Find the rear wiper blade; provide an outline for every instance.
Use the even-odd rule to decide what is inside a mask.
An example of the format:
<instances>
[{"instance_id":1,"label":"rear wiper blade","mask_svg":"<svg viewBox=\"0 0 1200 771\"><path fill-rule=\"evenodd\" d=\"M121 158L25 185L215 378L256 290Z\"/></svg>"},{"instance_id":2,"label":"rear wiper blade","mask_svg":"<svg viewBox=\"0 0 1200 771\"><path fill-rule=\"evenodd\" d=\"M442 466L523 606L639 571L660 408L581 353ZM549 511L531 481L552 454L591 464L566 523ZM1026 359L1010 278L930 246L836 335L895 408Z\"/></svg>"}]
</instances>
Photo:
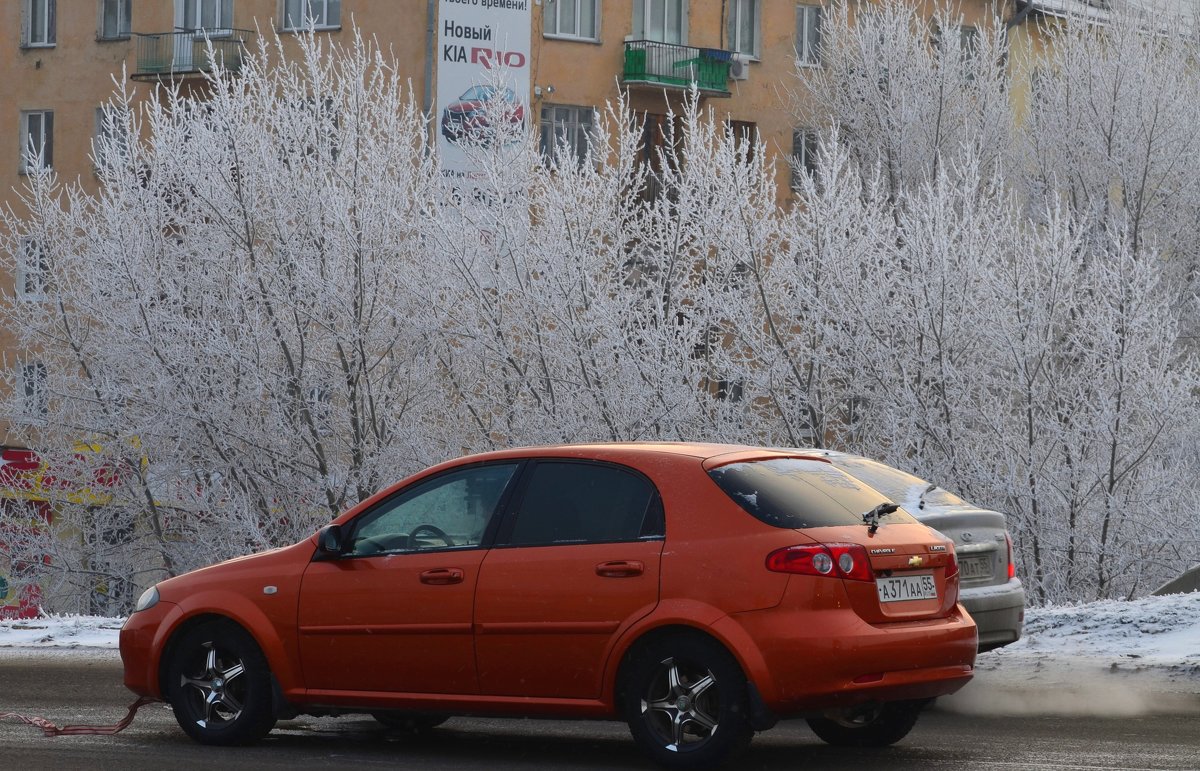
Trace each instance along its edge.
<instances>
[{"instance_id":1,"label":"rear wiper blade","mask_svg":"<svg viewBox=\"0 0 1200 771\"><path fill-rule=\"evenodd\" d=\"M918 509L919 508L923 510L925 507L925 496L937 489L938 485L931 483L923 491L919 497Z\"/></svg>"},{"instance_id":2,"label":"rear wiper blade","mask_svg":"<svg viewBox=\"0 0 1200 771\"><path fill-rule=\"evenodd\" d=\"M863 523L867 525L869 534L873 535L878 531L880 524L880 519L898 510L901 507L897 504L889 502L885 502L875 507L862 515Z\"/></svg>"}]
</instances>

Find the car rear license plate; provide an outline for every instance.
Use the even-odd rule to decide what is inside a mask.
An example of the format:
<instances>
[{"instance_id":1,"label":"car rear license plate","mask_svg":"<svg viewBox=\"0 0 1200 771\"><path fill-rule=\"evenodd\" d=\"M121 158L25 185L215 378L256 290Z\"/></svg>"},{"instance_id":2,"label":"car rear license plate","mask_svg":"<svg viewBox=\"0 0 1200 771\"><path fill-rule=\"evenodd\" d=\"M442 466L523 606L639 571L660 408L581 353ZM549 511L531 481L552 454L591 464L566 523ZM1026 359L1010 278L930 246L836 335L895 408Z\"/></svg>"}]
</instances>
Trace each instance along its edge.
<instances>
[{"instance_id":1,"label":"car rear license plate","mask_svg":"<svg viewBox=\"0 0 1200 771\"><path fill-rule=\"evenodd\" d=\"M878 593L880 601L884 603L902 601L932 599L937 599L937 590L933 575L927 574L884 577L880 577L876 579Z\"/></svg>"},{"instance_id":2,"label":"car rear license plate","mask_svg":"<svg viewBox=\"0 0 1200 771\"><path fill-rule=\"evenodd\" d=\"M968 580L973 579L990 578L993 572L991 555L974 556L960 557L960 569L963 579Z\"/></svg>"}]
</instances>

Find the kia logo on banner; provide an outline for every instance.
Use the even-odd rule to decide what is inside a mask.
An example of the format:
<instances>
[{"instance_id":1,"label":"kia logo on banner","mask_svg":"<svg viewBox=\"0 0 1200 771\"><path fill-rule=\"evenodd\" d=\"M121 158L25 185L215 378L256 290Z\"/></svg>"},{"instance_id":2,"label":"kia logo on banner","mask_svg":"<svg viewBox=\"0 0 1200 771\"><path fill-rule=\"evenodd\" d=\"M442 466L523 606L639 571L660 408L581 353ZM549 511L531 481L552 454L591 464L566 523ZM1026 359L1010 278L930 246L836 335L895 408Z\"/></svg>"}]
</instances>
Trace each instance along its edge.
<instances>
[{"instance_id":1,"label":"kia logo on banner","mask_svg":"<svg viewBox=\"0 0 1200 771\"><path fill-rule=\"evenodd\" d=\"M443 169L446 173L469 177L474 170L461 145L485 144L497 129L495 121L508 121L514 124L527 125L529 107L531 27L530 0L440 0L438 22L436 112L437 143Z\"/></svg>"}]
</instances>

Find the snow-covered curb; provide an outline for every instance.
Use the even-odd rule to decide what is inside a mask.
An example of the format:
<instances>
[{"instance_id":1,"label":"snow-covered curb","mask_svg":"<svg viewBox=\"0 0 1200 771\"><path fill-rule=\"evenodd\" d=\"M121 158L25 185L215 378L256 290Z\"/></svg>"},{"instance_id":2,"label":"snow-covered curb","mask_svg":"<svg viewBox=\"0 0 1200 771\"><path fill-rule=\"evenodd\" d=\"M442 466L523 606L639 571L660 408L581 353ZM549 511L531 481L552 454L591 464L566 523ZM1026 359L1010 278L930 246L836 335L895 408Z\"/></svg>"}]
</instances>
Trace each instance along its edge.
<instances>
[{"instance_id":1,"label":"snow-covered curb","mask_svg":"<svg viewBox=\"0 0 1200 771\"><path fill-rule=\"evenodd\" d=\"M10 649L34 650L57 649L101 649L114 650L118 648L118 634L125 619L96 616L64 615L53 615L33 619L11 620L0 620L0 656L7 655Z\"/></svg>"}]
</instances>

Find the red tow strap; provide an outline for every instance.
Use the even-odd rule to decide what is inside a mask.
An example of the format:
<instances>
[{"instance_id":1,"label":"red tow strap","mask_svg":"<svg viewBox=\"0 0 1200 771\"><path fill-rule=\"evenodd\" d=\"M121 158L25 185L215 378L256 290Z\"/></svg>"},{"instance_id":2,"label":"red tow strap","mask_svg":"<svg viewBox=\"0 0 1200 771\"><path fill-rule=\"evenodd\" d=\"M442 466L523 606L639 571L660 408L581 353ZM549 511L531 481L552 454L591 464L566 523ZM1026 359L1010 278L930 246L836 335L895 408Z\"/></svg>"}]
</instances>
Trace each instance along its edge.
<instances>
[{"instance_id":1,"label":"red tow strap","mask_svg":"<svg viewBox=\"0 0 1200 771\"><path fill-rule=\"evenodd\" d=\"M113 735L122 731L131 724L138 710L147 704L161 700L149 697L141 697L130 706L127 714L122 720L113 725L102 726L80 725L70 725L59 727L42 717L31 717L13 713L0 713L0 721L19 722L40 728L46 737L85 735Z\"/></svg>"}]
</instances>

